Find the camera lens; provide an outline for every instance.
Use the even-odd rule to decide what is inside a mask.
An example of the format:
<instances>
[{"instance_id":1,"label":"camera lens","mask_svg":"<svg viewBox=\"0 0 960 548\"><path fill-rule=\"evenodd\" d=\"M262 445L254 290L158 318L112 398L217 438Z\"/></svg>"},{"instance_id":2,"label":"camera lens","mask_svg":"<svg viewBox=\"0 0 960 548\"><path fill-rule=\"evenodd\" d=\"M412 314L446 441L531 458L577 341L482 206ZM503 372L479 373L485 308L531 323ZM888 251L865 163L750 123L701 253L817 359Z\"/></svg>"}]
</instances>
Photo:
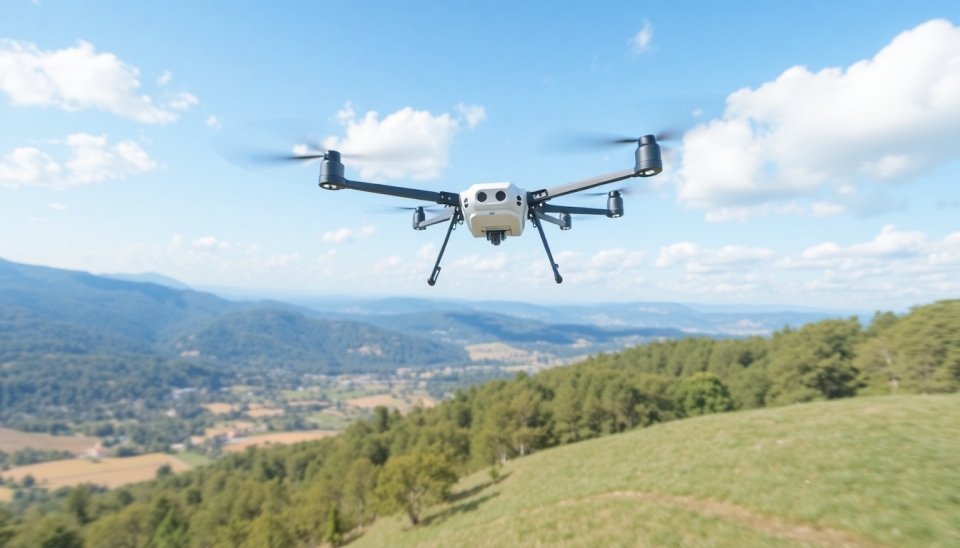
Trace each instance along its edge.
<instances>
[{"instance_id":1,"label":"camera lens","mask_svg":"<svg viewBox=\"0 0 960 548\"><path fill-rule=\"evenodd\" d=\"M504 201L506 198L506 193L502 191L498 191L495 196L497 201Z\"/></svg>"},{"instance_id":2,"label":"camera lens","mask_svg":"<svg viewBox=\"0 0 960 548\"><path fill-rule=\"evenodd\" d=\"M478 192L476 198L478 202L485 202L487 198L487 197L486 193L481 191L482 192Z\"/></svg>"}]
</instances>

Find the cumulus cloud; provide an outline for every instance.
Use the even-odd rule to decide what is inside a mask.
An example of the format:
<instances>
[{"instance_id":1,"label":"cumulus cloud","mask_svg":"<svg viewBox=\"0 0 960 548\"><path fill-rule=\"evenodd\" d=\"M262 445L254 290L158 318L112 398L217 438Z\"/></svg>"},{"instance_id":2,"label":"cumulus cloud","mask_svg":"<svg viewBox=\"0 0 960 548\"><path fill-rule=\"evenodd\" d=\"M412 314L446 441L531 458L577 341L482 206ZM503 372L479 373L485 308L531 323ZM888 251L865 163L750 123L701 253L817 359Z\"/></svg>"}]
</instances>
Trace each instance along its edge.
<instances>
[{"instance_id":1,"label":"cumulus cloud","mask_svg":"<svg viewBox=\"0 0 960 548\"><path fill-rule=\"evenodd\" d=\"M774 256L774 251L767 248L754 248L738 245L730 245L717 248L706 248L690 242L682 242L662 247L654 265L658 268L668 268L682 265L690 272L703 272L736 265L755 264L769 261Z\"/></svg>"},{"instance_id":2,"label":"cumulus cloud","mask_svg":"<svg viewBox=\"0 0 960 548\"><path fill-rule=\"evenodd\" d=\"M697 126L684 134L681 163L676 180L679 200L688 206L708 210L715 220L739 219L768 212L762 207L775 201L817 197L832 191L869 184L900 184L960 153L955 143L960 142L960 29L943 20L933 20L901 34L872 58L844 68L827 68L815 73L800 65L789 69L774 80L754 89L742 89L728 96L724 117ZM838 208L822 206L812 214L837 214ZM858 204L851 201L848 209L856 211Z\"/></svg>"},{"instance_id":3,"label":"cumulus cloud","mask_svg":"<svg viewBox=\"0 0 960 548\"><path fill-rule=\"evenodd\" d=\"M371 226L366 226L358 230L354 230L345 227L335 231L328 231L323 234L321 238L322 241L328 243L342 243L353 240L374 235L376 231L375 227Z\"/></svg>"},{"instance_id":4,"label":"cumulus cloud","mask_svg":"<svg viewBox=\"0 0 960 548\"><path fill-rule=\"evenodd\" d=\"M222 128L221 123L216 116L210 115L205 121L205 125L213 129L218 130Z\"/></svg>"},{"instance_id":5,"label":"cumulus cloud","mask_svg":"<svg viewBox=\"0 0 960 548\"><path fill-rule=\"evenodd\" d=\"M163 86L167 85L171 81L173 76L171 71L167 70L162 73L160 77L158 77L156 81L158 85Z\"/></svg>"},{"instance_id":6,"label":"cumulus cloud","mask_svg":"<svg viewBox=\"0 0 960 548\"><path fill-rule=\"evenodd\" d=\"M632 55L639 55L653 50L652 39L653 41L654 26L645 18L643 26L640 31L629 40L628 43L631 47Z\"/></svg>"},{"instance_id":7,"label":"cumulus cloud","mask_svg":"<svg viewBox=\"0 0 960 548\"><path fill-rule=\"evenodd\" d=\"M7 94L14 105L48 107L71 111L97 109L144 123L163 124L174 122L180 117L174 110L185 110L197 103L196 97L186 92L175 95L166 107L158 106L150 96L140 93L139 69L122 61L111 53L98 53L92 44L80 40L76 46L53 51L42 50L32 43L5 39L0 41L0 90ZM170 81L165 72L158 81L162 84Z\"/></svg>"},{"instance_id":8,"label":"cumulus cloud","mask_svg":"<svg viewBox=\"0 0 960 548\"><path fill-rule=\"evenodd\" d=\"M0 161L0 186L15 188L21 186L36 186L60 189L102 182L108 180L120 180L129 175L139 174L156 169L158 165L139 144L132 141L123 141L113 145L108 144L107 135L95 136L83 133L69 135L66 140L55 144L68 147L73 155L61 165L45 152L33 147L21 147L6 155Z\"/></svg>"},{"instance_id":9,"label":"cumulus cloud","mask_svg":"<svg viewBox=\"0 0 960 548\"><path fill-rule=\"evenodd\" d=\"M350 159L350 165L359 168L361 177L376 181L390 179L411 178L417 180L425 180L438 177L449 161L449 152L455 135L465 126L470 130L486 118L484 107L463 105L457 107L463 118L457 118L447 113L434 115L428 111L419 111L407 107L381 118L376 111L370 111L359 117L351 103L347 103L337 114L336 119L345 129L346 135L342 137L330 137L323 141L323 147L357 155Z\"/></svg>"},{"instance_id":10,"label":"cumulus cloud","mask_svg":"<svg viewBox=\"0 0 960 548\"><path fill-rule=\"evenodd\" d=\"M463 116L468 128L473 129L480 123L485 120L487 116L484 107L477 105L466 105L461 103L457 105L458 112Z\"/></svg>"},{"instance_id":11,"label":"cumulus cloud","mask_svg":"<svg viewBox=\"0 0 960 548\"><path fill-rule=\"evenodd\" d=\"M776 266L783 268L805 268L850 270L867 266L877 266L887 261L934 254L942 251L941 246L928 244L926 233L918 231L900 231L893 225L885 225L874 240L845 247L840 246L832 242L826 242L810 247L798 255L784 258L777 262Z\"/></svg>"}]
</instances>

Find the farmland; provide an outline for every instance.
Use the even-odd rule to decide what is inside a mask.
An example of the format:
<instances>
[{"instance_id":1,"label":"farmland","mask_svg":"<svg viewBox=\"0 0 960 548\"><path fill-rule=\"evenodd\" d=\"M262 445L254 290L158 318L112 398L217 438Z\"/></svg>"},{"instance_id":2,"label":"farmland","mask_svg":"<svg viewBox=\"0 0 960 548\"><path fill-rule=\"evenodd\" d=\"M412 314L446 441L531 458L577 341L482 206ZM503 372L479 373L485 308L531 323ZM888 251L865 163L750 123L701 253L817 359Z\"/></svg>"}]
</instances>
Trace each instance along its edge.
<instances>
[{"instance_id":1,"label":"farmland","mask_svg":"<svg viewBox=\"0 0 960 548\"><path fill-rule=\"evenodd\" d=\"M240 440L236 442L227 444L223 449L228 452L239 452L243 451L248 447L255 446L284 445L320 439L336 434L338 432L327 430L309 430L306 431L281 432L254 436Z\"/></svg>"},{"instance_id":2,"label":"farmland","mask_svg":"<svg viewBox=\"0 0 960 548\"><path fill-rule=\"evenodd\" d=\"M169 465L174 472L184 471L192 468L182 461L170 455L156 453L125 458L81 459L70 459L17 467L1 474L5 481L12 480L19 483L28 475L34 478L38 486L53 489L85 483L90 483L113 488L154 478L157 470L164 465Z\"/></svg>"},{"instance_id":3,"label":"farmland","mask_svg":"<svg viewBox=\"0 0 960 548\"><path fill-rule=\"evenodd\" d=\"M41 450L52 450L67 451L77 454L83 453L93 447L100 439L84 436L56 436L40 433L29 433L0 427L0 451L8 453L27 448Z\"/></svg>"}]
</instances>

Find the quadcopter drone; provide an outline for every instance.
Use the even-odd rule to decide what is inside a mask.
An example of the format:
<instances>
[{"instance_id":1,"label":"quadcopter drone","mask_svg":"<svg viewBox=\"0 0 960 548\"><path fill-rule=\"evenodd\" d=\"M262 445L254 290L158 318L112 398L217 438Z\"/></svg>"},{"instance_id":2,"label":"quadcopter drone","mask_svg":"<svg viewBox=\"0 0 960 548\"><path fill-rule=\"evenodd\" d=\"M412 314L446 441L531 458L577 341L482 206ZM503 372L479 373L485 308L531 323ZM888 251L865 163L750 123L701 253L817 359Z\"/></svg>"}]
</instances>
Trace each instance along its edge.
<instances>
[{"instance_id":1,"label":"quadcopter drone","mask_svg":"<svg viewBox=\"0 0 960 548\"><path fill-rule=\"evenodd\" d=\"M620 189L608 192L607 209L564 206L547 203L552 199L635 177L650 177L661 173L663 167L660 148L654 135L647 135L637 139L621 140L616 142L636 142L635 164L632 168L540 190L529 192L511 183L496 183L476 184L459 193L431 191L349 180L344 177L344 166L339 152L332 150L311 154L286 157L297 160L321 159L319 186L327 190L347 189L430 202L444 206L444 212L428 219L423 206L413 208L412 226L414 230L424 230L428 227L448 222L447 231L433 270L428 280L430 286L434 286L441 270L440 263L451 234L458 224L465 224L475 238L483 237L496 246L508 237L516 237L522 235L527 219L537 228L557 283L563 281L548 245L542 223L548 222L559 226L562 231L572 228L572 215L600 215L612 218L619 218L625 213Z\"/></svg>"}]
</instances>

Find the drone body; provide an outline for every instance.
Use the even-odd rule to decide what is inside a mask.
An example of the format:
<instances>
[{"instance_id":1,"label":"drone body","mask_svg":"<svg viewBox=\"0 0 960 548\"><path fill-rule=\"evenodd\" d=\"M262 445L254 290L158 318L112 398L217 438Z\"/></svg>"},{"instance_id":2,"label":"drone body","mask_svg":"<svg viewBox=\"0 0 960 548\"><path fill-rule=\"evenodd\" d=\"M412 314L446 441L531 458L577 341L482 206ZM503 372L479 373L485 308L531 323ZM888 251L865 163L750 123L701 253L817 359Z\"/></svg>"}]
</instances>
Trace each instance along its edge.
<instances>
[{"instance_id":1,"label":"drone body","mask_svg":"<svg viewBox=\"0 0 960 548\"><path fill-rule=\"evenodd\" d=\"M464 221L473 236L477 238L485 237L496 245L508 236L513 237L520 236L524 230L527 213L526 198L527 192L510 183L475 184L460 194L460 202Z\"/></svg>"},{"instance_id":2,"label":"drone body","mask_svg":"<svg viewBox=\"0 0 960 548\"><path fill-rule=\"evenodd\" d=\"M474 185L460 193L440 192L347 180L344 176L344 166L341 162L341 154L335 151L326 151L319 154L291 157L295 159L322 158L319 181L321 187L328 190L350 189L429 202L444 206L444 212L427 220L423 206L414 208L412 227L416 230L423 230L432 225L448 222L446 235L428 284L434 285L441 269L439 265L451 234L458 224L466 224L472 235L478 238L484 237L494 245L499 245L505 238L521 236L528 219L538 230L557 283L563 282L554 261L542 225L544 221L558 225L564 231L572 227L572 215L600 215L616 219L624 214L623 199L619 190L609 191L606 209L555 205L547 203L552 199L634 177L650 177L662 172L661 152L655 136L647 135L636 140L635 164L633 168L540 190L529 192L511 183L490 183ZM550 213L559 214L555 218Z\"/></svg>"}]
</instances>

